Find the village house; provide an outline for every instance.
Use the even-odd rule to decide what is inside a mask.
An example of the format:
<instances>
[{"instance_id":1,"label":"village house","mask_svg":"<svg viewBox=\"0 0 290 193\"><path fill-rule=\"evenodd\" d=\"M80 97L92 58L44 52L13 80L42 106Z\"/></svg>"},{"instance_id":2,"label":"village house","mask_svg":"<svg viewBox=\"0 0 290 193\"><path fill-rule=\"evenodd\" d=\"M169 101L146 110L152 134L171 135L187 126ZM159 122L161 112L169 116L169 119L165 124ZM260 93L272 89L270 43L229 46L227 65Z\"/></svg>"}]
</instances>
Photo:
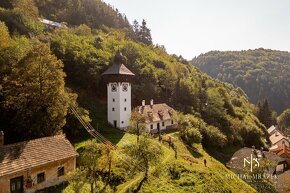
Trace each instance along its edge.
<instances>
[{"instance_id":1,"label":"village house","mask_svg":"<svg viewBox=\"0 0 290 193\"><path fill-rule=\"evenodd\" d=\"M269 129L268 127L268 131L267 129L269 136L270 136L276 132L277 130L277 129L273 124Z\"/></svg>"},{"instance_id":2,"label":"village house","mask_svg":"<svg viewBox=\"0 0 290 193\"><path fill-rule=\"evenodd\" d=\"M262 160L266 160L271 163L270 167L264 170L265 175L264 178L271 180L276 186L279 191L284 192L288 191L288 183L290 180L290 172L289 168L288 159L284 157L280 156L275 152L271 152L260 150L255 149L255 147L251 148L244 147L235 152L230 160L226 165L230 169L238 175L243 176L246 170L251 168L251 167L255 168L256 167L261 167Z\"/></svg>"},{"instance_id":3,"label":"village house","mask_svg":"<svg viewBox=\"0 0 290 193\"><path fill-rule=\"evenodd\" d=\"M279 156L286 159L287 162L290 167L290 148L288 147L284 144L283 146L278 147L274 149L270 149L270 152L274 153Z\"/></svg>"},{"instance_id":4,"label":"village house","mask_svg":"<svg viewBox=\"0 0 290 193\"><path fill-rule=\"evenodd\" d=\"M230 161L225 165L236 173L242 173L244 172L246 168L250 169L250 165L245 165L245 160L249 161L254 164L256 164L255 162L253 163L251 159L256 159L259 163L262 159L267 160L272 163L271 164L271 168L269 168L266 172L269 174L275 174L278 172L282 172L286 170L287 166L285 163L286 160L271 152L266 151L262 150L258 150L254 148L250 148L244 147L235 152L230 160Z\"/></svg>"},{"instance_id":5,"label":"village house","mask_svg":"<svg viewBox=\"0 0 290 193\"><path fill-rule=\"evenodd\" d=\"M49 20L41 18L40 17L39 21L46 26L47 30L53 30L58 28L67 29L69 28L65 25L66 24L56 22L54 21Z\"/></svg>"},{"instance_id":6,"label":"village house","mask_svg":"<svg viewBox=\"0 0 290 193\"><path fill-rule=\"evenodd\" d=\"M78 154L68 140L62 135L47 137L6 145L3 144L4 140L4 133L0 131L0 193L24 193L22 192L31 193L52 186L57 185L67 180L67 173L75 170L76 166L76 158Z\"/></svg>"},{"instance_id":7,"label":"village house","mask_svg":"<svg viewBox=\"0 0 290 193\"><path fill-rule=\"evenodd\" d=\"M117 52L114 58L113 63L102 75L107 83L107 117L109 124L110 124L117 128L124 130L128 127L131 115L131 86L132 78L136 75L128 69L124 64L124 58L120 52ZM144 99L141 106L135 108L139 113L145 116L146 122L147 131L154 133L159 132L168 128L175 124L173 117L175 110L164 103L158 104L153 104L153 100L151 100L150 105L145 105Z\"/></svg>"},{"instance_id":8,"label":"village house","mask_svg":"<svg viewBox=\"0 0 290 193\"><path fill-rule=\"evenodd\" d=\"M287 145L285 146L289 147L289 139L282 134L282 133L277 130L269 137L269 139L271 143L271 148L269 149L274 149L278 147L282 147L283 145Z\"/></svg>"},{"instance_id":9,"label":"village house","mask_svg":"<svg viewBox=\"0 0 290 193\"><path fill-rule=\"evenodd\" d=\"M174 121L173 116L175 112L175 110L166 104L165 103L159 104L154 104L153 98L152 100L151 98L150 105L146 105L144 99L142 102L142 106L139 106L134 109L145 117L146 128L148 132L154 133L161 132L171 127L177 123Z\"/></svg>"}]
</instances>

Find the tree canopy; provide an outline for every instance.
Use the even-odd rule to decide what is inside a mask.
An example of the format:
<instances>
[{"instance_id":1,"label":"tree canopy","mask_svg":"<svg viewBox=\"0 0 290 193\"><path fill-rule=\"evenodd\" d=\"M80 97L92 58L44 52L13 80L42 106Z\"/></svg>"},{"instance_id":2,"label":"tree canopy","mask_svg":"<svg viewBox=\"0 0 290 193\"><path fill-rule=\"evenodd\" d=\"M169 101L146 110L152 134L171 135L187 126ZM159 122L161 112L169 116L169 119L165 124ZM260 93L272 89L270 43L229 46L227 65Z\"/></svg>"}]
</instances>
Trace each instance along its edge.
<instances>
[{"instance_id":1,"label":"tree canopy","mask_svg":"<svg viewBox=\"0 0 290 193\"><path fill-rule=\"evenodd\" d=\"M279 113L290 106L289 96L290 98L290 80L289 76L290 66L290 53L288 52L264 49L260 48L255 50L237 51L227 51L223 52L219 51L212 51L201 55L193 59L191 63L201 69L202 71L219 80L231 83L235 86L242 88L249 97L250 101L256 104L263 99L267 98L273 109Z\"/></svg>"}]
</instances>

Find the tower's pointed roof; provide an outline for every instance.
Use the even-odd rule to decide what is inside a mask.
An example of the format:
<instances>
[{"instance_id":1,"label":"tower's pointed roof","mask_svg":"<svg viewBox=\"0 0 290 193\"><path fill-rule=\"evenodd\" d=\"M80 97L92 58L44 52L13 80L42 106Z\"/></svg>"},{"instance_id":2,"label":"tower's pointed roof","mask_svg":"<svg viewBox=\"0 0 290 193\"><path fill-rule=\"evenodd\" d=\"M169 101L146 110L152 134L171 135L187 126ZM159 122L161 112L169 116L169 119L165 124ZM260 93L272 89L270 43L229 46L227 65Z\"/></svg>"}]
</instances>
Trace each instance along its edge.
<instances>
[{"instance_id":1,"label":"tower's pointed roof","mask_svg":"<svg viewBox=\"0 0 290 193\"><path fill-rule=\"evenodd\" d=\"M124 63L124 57L122 55L120 51L118 51L115 55L113 63L104 73L101 74L104 75L123 75L134 76L135 74L130 71L123 63Z\"/></svg>"}]
</instances>

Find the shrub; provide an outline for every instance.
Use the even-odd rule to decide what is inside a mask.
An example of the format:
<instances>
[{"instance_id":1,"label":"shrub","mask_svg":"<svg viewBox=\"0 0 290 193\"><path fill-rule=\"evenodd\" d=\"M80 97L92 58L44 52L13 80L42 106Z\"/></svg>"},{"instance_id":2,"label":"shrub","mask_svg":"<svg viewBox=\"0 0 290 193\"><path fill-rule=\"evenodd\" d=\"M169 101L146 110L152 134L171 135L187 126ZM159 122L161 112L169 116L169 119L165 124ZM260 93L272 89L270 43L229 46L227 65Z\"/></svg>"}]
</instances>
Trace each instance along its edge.
<instances>
[{"instance_id":1,"label":"shrub","mask_svg":"<svg viewBox=\"0 0 290 193\"><path fill-rule=\"evenodd\" d=\"M226 144L227 140L227 137L217 128L213 126L209 125L209 126L199 128L202 135L202 142L203 146L212 147L222 147Z\"/></svg>"},{"instance_id":2,"label":"shrub","mask_svg":"<svg viewBox=\"0 0 290 193\"><path fill-rule=\"evenodd\" d=\"M200 143L202 140L202 136L198 129L194 128L190 128L188 129L182 133L181 137L188 145L192 145L194 143Z\"/></svg>"}]
</instances>

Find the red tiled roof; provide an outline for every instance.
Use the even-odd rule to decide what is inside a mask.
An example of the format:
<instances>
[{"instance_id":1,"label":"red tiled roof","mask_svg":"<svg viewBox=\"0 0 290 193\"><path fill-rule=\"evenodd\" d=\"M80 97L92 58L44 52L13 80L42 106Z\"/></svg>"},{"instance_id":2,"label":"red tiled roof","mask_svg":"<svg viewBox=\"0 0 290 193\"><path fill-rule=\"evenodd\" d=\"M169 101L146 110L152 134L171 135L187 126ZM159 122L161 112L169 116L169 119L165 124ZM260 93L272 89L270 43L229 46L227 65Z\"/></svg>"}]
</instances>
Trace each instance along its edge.
<instances>
[{"instance_id":1,"label":"red tiled roof","mask_svg":"<svg viewBox=\"0 0 290 193\"><path fill-rule=\"evenodd\" d=\"M0 146L0 176L2 176L13 173L18 171L22 171L34 167L39 166L60 160L77 156L78 154L73 147L70 142L66 139L64 135L56 135L58 136L46 137L17 143L8 145Z\"/></svg>"},{"instance_id":2,"label":"red tiled roof","mask_svg":"<svg viewBox=\"0 0 290 193\"><path fill-rule=\"evenodd\" d=\"M290 148L284 145L285 146L281 146L275 149L270 149L270 152L272 152L280 156L281 157L287 158L290 159Z\"/></svg>"},{"instance_id":3,"label":"red tiled roof","mask_svg":"<svg viewBox=\"0 0 290 193\"><path fill-rule=\"evenodd\" d=\"M173 115L175 112L175 110L166 104L164 103L160 104L157 104L141 106L136 107L136 110L141 114L145 116L147 124L148 123L153 122L157 122L163 120L171 120Z\"/></svg>"}]
</instances>

